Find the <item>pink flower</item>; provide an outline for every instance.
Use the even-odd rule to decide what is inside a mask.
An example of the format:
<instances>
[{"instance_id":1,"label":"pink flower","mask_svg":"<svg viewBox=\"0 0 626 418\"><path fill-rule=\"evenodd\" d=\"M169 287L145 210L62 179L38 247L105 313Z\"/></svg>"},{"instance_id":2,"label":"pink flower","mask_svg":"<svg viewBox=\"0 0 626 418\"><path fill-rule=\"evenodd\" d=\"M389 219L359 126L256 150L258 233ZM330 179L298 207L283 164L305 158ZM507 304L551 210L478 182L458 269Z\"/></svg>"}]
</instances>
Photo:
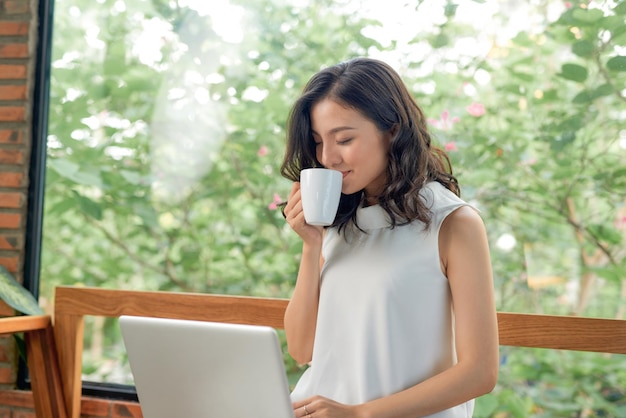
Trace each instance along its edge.
<instances>
[{"instance_id":1,"label":"pink flower","mask_svg":"<svg viewBox=\"0 0 626 418\"><path fill-rule=\"evenodd\" d=\"M279 205L282 201L282 199L278 194L274 193L273 200L268 206L268 209L272 210L276 210L278 207L278 203Z\"/></svg>"},{"instance_id":2,"label":"pink flower","mask_svg":"<svg viewBox=\"0 0 626 418\"><path fill-rule=\"evenodd\" d=\"M566 8L567 9L571 9L572 7L572 3L568 1L567 1L565 2L564 3L564 4Z\"/></svg>"},{"instance_id":3,"label":"pink flower","mask_svg":"<svg viewBox=\"0 0 626 418\"><path fill-rule=\"evenodd\" d=\"M262 157L268 154L269 152L268 148L264 145L262 145L257 152L257 156L260 157Z\"/></svg>"},{"instance_id":4,"label":"pink flower","mask_svg":"<svg viewBox=\"0 0 626 418\"><path fill-rule=\"evenodd\" d=\"M429 119L428 122L437 128L444 130L448 130L452 128L454 124L460 121L460 118L456 117L450 117L449 110L444 110L441 115L439 119Z\"/></svg>"},{"instance_id":5,"label":"pink flower","mask_svg":"<svg viewBox=\"0 0 626 418\"><path fill-rule=\"evenodd\" d=\"M485 107L484 105L480 103L475 102L470 105L466 107L467 112L472 116L475 117L479 117L485 114Z\"/></svg>"},{"instance_id":6,"label":"pink flower","mask_svg":"<svg viewBox=\"0 0 626 418\"><path fill-rule=\"evenodd\" d=\"M458 150L457 146L455 142L449 142L445 144L445 151L447 152L456 151Z\"/></svg>"}]
</instances>

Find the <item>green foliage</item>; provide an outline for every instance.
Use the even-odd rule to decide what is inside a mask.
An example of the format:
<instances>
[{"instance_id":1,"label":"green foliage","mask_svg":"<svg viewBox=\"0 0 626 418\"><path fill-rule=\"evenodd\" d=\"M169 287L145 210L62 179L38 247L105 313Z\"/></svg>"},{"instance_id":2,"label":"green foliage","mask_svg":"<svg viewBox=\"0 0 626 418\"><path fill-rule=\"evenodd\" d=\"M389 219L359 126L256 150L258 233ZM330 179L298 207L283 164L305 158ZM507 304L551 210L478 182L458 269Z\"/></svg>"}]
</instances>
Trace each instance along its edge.
<instances>
[{"instance_id":1,"label":"green foliage","mask_svg":"<svg viewBox=\"0 0 626 418\"><path fill-rule=\"evenodd\" d=\"M602 354L539 349L515 348L503 348L503 357L498 386L494 392L477 400L475 416L480 417L502 416L507 417L561 417L588 416L621 417L626 409L626 372L626 356L610 356Z\"/></svg>"},{"instance_id":2,"label":"green foliage","mask_svg":"<svg viewBox=\"0 0 626 418\"><path fill-rule=\"evenodd\" d=\"M436 15L428 24L412 24L408 39L371 35L393 27L381 16L360 14L360 3L340 1L236 0L220 3L221 13L168 0L100 1L56 0L41 295L51 297L53 287L60 284L288 297L294 284L301 244L273 205L287 196L291 185L279 176L288 110L309 77L320 68L359 55L391 57L429 119L435 144L447 149L465 198L479 207L489 230L499 310L615 317L624 309L620 294L626 274L626 137L624 131L626 67L623 49L626 45L625 2L544 1L510 3L511 11L498 9L492 20L505 28L527 14L529 24L505 41L499 40L500 32L476 27L464 17L469 4L484 14L500 2L416 1L402 11ZM477 402L477 416L623 416L624 359L543 351L504 352L498 388ZM97 378L114 379L100 367L108 357L125 362L115 325L90 319L86 343L90 360L85 372ZM464 47L469 39L483 40L485 51ZM293 381L302 370L287 360ZM509 246L499 244L507 236L515 238Z\"/></svg>"},{"instance_id":3,"label":"green foliage","mask_svg":"<svg viewBox=\"0 0 626 418\"><path fill-rule=\"evenodd\" d=\"M13 276L5 267L0 265L0 299L1 299L10 306L20 312L30 315L39 315L43 314L43 310L39 306L37 301L30 292L25 289Z\"/></svg>"}]
</instances>

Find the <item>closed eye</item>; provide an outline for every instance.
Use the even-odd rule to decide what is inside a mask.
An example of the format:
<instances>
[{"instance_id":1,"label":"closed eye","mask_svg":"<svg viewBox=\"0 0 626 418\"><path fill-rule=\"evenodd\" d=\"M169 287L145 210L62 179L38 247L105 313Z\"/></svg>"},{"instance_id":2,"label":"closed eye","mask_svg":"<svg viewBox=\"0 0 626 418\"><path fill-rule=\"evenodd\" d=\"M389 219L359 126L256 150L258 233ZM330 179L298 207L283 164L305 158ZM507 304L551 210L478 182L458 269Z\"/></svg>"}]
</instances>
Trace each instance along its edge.
<instances>
[{"instance_id":1,"label":"closed eye","mask_svg":"<svg viewBox=\"0 0 626 418\"><path fill-rule=\"evenodd\" d=\"M345 139L337 141L337 145L338 144L342 145L347 144L353 140L353 138L348 138L346 139Z\"/></svg>"}]
</instances>

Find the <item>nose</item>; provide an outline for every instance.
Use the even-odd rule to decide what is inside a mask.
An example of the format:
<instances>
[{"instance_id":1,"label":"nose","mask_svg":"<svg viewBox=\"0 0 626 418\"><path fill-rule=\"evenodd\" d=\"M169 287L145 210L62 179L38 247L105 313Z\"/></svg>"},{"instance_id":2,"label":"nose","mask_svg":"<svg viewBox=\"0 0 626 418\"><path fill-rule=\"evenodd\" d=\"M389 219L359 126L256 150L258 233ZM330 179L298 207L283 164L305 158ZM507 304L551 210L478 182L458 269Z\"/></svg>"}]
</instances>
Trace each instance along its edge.
<instances>
[{"instance_id":1,"label":"nose","mask_svg":"<svg viewBox=\"0 0 626 418\"><path fill-rule=\"evenodd\" d=\"M338 166L341 162L341 156L336 146L332 144L320 144L318 147L317 157L319 161L324 167L329 168L333 168Z\"/></svg>"}]
</instances>

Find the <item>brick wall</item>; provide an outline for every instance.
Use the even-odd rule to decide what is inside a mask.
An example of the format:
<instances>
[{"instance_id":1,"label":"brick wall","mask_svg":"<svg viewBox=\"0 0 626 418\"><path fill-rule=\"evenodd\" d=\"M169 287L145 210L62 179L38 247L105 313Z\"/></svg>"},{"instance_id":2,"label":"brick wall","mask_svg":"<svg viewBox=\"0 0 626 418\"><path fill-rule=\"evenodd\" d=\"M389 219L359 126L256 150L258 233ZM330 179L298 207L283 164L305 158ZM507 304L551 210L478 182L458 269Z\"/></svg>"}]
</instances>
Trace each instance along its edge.
<instances>
[{"instance_id":1,"label":"brick wall","mask_svg":"<svg viewBox=\"0 0 626 418\"><path fill-rule=\"evenodd\" d=\"M27 187L29 128L29 120L30 114L28 100L31 94L32 87L29 82L32 65L33 46L31 40L36 38L36 24L33 19L31 1L21 0L0 0L0 264L21 279L23 261ZM15 349L12 336L5 336L0 339L0 388L7 389L14 387L17 375ZM3 304L0 308L0 315L11 315L13 311ZM4 411L0 408L0 416L7 416Z\"/></svg>"},{"instance_id":2,"label":"brick wall","mask_svg":"<svg viewBox=\"0 0 626 418\"><path fill-rule=\"evenodd\" d=\"M37 36L37 16L38 0L0 0L0 264L21 280L24 261L25 223L27 206L28 168L32 135L31 128L31 112ZM12 337L0 337L0 418L35 418L32 395L30 391L16 390L16 356ZM125 418L141 417L141 411L136 403L84 397L81 404L82 418ZM5 304L0 304L0 316L12 315L12 311Z\"/></svg>"},{"instance_id":3,"label":"brick wall","mask_svg":"<svg viewBox=\"0 0 626 418\"><path fill-rule=\"evenodd\" d=\"M26 199L30 129L29 125L30 113L28 100L33 89L29 81L33 67L32 58L35 47L31 40L36 38L36 24L30 0L0 0L0 263L20 278L23 263L24 223L26 212Z\"/></svg>"}]
</instances>

